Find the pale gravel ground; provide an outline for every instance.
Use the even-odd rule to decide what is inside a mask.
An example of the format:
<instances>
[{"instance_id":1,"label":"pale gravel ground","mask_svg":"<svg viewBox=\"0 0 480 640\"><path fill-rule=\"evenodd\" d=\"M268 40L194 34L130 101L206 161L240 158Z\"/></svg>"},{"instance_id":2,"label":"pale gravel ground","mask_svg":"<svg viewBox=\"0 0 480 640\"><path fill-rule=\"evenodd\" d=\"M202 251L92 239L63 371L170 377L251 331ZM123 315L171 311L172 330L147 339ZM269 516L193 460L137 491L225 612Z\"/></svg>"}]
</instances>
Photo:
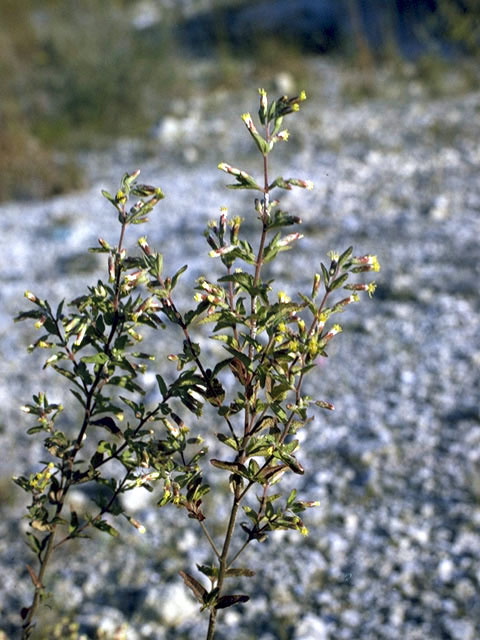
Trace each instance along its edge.
<instances>
[{"instance_id":1,"label":"pale gravel ground","mask_svg":"<svg viewBox=\"0 0 480 640\"><path fill-rule=\"evenodd\" d=\"M342 76L334 66L320 64L311 102L288 123L293 143L281 152L286 174L314 179L316 191L287 197L292 212L300 212L306 223L307 237L272 273L289 280L294 291L329 249L354 245L358 254L376 251L382 264L377 295L341 317L344 330L314 384L338 409L332 414L319 416L306 437L304 491L322 502L319 509L308 514L310 537L279 536L275 543L252 550L251 561L259 575L248 587L253 598L242 620L232 608L218 638L281 640L477 640L480 633L480 428L478 408L480 349L478 292L480 213L480 91L429 99L413 83L387 89L393 96L346 105L341 95ZM68 260L100 236L115 239L114 216L98 194L101 187L113 190L122 171L142 166L146 179L159 182L168 194L147 234L153 245L164 246L171 272L193 256L190 280L207 267L205 246L197 240L207 220L217 215L220 205L231 204L231 213L249 214L237 204L237 195L223 189L228 177L214 169L219 160L232 161L247 150L248 139L237 114L256 110L255 95L241 95L232 107L219 94L218 109L199 119L203 127L177 119L179 141L171 124L158 158L142 161L142 152L129 142L100 160L104 162L90 190L47 201L1 205L0 268L2 275L0 330L0 373L2 476L28 471L41 452L24 433L27 425L17 408L33 392L56 384L50 374L41 377L23 347L33 338L28 325L12 328L11 315L20 307L26 287L47 298L73 297L83 288L79 265ZM175 521L177 512L139 511L149 530L141 539L126 530L128 548L102 539L86 545L78 556L65 555L58 561L54 594L82 611L79 617L88 635L100 620L130 623L130 639L158 640L202 637L190 616L190 601L182 595L176 570L204 559L189 531L178 534L162 520ZM13 506L6 505L0 523L0 553L3 579L0 588L0 627L14 640L17 610L31 588L22 566L27 557L17 525L22 498L17 491ZM230 154L217 155L209 133L213 127ZM84 568L93 553L96 572ZM86 158L91 170L99 158ZM169 544L175 544L179 555L169 552Z\"/></svg>"}]
</instances>

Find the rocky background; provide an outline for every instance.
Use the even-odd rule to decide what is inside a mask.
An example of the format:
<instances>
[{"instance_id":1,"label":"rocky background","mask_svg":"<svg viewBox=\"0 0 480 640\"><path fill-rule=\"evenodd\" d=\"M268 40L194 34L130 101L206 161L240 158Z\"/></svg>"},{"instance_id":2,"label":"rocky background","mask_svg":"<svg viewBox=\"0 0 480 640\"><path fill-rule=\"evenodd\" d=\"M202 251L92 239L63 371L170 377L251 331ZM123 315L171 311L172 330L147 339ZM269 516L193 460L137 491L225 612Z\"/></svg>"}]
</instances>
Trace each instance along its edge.
<instances>
[{"instance_id":1,"label":"rocky background","mask_svg":"<svg viewBox=\"0 0 480 640\"><path fill-rule=\"evenodd\" d=\"M480 429L479 417L480 301L478 294L480 217L480 93L476 72L461 73L453 63L425 78L412 62L359 71L341 62L304 54L301 83L293 73L273 72L269 88L280 94L306 88L309 99L288 125L292 137L274 160L283 174L313 179L315 191L289 194L282 203L303 218L305 238L290 253L282 255L272 274L294 293L330 249L342 250L352 243L357 254L376 253L382 265L375 298L350 307L341 320L344 329L326 363L311 379L312 391L335 404L336 412L319 414L304 437L302 492L321 505L306 515L310 536L276 535L265 545L252 546L244 562L258 571L245 587L253 598L244 608L228 609L219 628L219 640L477 640L480 633ZM167 196L150 220L149 243L164 249L167 272L189 263L183 290L185 308L190 304L189 284L213 266L201 231L222 205L253 222L252 195L224 190L228 179L214 167L223 160L254 172L261 169L239 115L256 109L255 83L248 91L239 85L174 99L143 138L121 137L106 148L81 151L77 159L85 174L85 187L64 196L1 204L0 379L1 418L0 539L0 638L18 638L18 611L30 598L31 584L24 564L32 560L22 538L24 497L9 477L30 472L43 454L39 443L25 433L30 423L18 408L40 389L67 405L68 393L26 348L35 336L31 325L13 325L12 315L27 306L22 297L27 288L53 302L76 297L88 283L105 276L105 265L85 250L101 235L114 242L117 236L114 212L100 194L100 188L114 190L123 172L140 167L145 180L161 185ZM205 624L178 577L178 570L207 560L194 522L184 522L182 512L154 509L154 500L140 491L130 505L148 530L142 537L132 528L123 529L120 542L101 535L60 552L50 574L51 593L37 638L112 638L122 630L128 640L188 640L205 635ZM189 71L197 77L210 74L212 62L201 60ZM167 370L165 344L154 344L159 368ZM55 625L63 616L80 624L78 631ZM135 228L130 234L131 247L136 241Z\"/></svg>"}]
</instances>

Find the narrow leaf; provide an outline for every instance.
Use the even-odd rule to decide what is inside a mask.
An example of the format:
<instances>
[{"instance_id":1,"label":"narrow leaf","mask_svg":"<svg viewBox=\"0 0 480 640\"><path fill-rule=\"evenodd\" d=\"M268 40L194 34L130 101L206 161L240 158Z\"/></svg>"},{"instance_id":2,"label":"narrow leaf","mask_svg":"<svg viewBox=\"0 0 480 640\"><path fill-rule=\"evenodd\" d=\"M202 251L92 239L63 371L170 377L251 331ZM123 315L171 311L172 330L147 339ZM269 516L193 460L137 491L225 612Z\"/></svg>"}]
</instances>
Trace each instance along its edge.
<instances>
[{"instance_id":1,"label":"narrow leaf","mask_svg":"<svg viewBox=\"0 0 480 640\"><path fill-rule=\"evenodd\" d=\"M35 588L39 589L43 588L43 586L37 575L34 570L31 566L27 564L26 567L28 571L33 584Z\"/></svg>"},{"instance_id":2,"label":"narrow leaf","mask_svg":"<svg viewBox=\"0 0 480 640\"><path fill-rule=\"evenodd\" d=\"M85 356L81 358L81 361L85 363L89 363L102 365L107 363L109 359L109 358L106 353L101 352L91 356Z\"/></svg>"},{"instance_id":3,"label":"narrow leaf","mask_svg":"<svg viewBox=\"0 0 480 640\"><path fill-rule=\"evenodd\" d=\"M186 586L191 590L198 601L203 604L208 593L201 583L187 573L183 571L179 571L179 574L182 578Z\"/></svg>"},{"instance_id":4,"label":"narrow leaf","mask_svg":"<svg viewBox=\"0 0 480 640\"><path fill-rule=\"evenodd\" d=\"M237 595L228 595L220 597L215 606L216 609L221 609L229 607L237 604L247 602L250 598L246 595L235 594Z\"/></svg>"},{"instance_id":5,"label":"narrow leaf","mask_svg":"<svg viewBox=\"0 0 480 640\"><path fill-rule=\"evenodd\" d=\"M333 281L328 287L329 292L341 287L345 282L348 278L350 274L346 273L341 276Z\"/></svg>"},{"instance_id":6,"label":"narrow leaf","mask_svg":"<svg viewBox=\"0 0 480 640\"><path fill-rule=\"evenodd\" d=\"M163 398L166 396L168 391L167 386L164 380L160 374L156 374L156 381L157 379L158 386Z\"/></svg>"},{"instance_id":7,"label":"narrow leaf","mask_svg":"<svg viewBox=\"0 0 480 640\"><path fill-rule=\"evenodd\" d=\"M171 289L174 289L177 283L180 276L187 270L188 266L189 265L185 265L180 268L172 278L171 287Z\"/></svg>"},{"instance_id":8,"label":"narrow leaf","mask_svg":"<svg viewBox=\"0 0 480 640\"><path fill-rule=\"evenodd\" d=\"M231 568L229 569L228 569L225 575L228 577L237 577L241 576L248 577L252 577L256 575L256 571L246 568Z\"/></svg>"},{"instance_id":9,"label":"narrow leaf","mask_svg":"<svg viewBox=\"0 0 480 640\"><path fill-rule=\"evenodd\" d=\"M216 578L218 575L218 569L217 567L204 565L196 564L198 570L209 578Z\"/></svg>"},{"instance_id":10,"label":"narrow leaf","mask_svg":"<svg viewBox=\"0 0 480 640\"><path fill-rule=\"evenodd\" d=\"M107 416L100 419L91 422L91 424L97 426L101 426L114 435L117 435L121 433L121 431L116 424L114 420L111 417Z\"/></svg>"}]
</instances>

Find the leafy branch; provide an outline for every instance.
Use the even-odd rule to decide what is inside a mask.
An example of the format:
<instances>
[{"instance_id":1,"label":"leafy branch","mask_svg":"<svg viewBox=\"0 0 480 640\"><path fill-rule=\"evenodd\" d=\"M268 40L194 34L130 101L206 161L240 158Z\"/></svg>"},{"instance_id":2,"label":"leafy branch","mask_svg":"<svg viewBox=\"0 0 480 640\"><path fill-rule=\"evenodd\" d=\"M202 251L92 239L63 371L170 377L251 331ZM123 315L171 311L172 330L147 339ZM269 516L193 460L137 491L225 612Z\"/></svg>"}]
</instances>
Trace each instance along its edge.
<instances>
[{"instance_id":1,"label":"leafy branch","mask_svg":"<svg viewBox=\"0 0 480 640\"><path fill-rule=\"evenodd\" d=\"M93 250L107 257L108 280L88 287L86 294L55 309L32 293L24 294L35 307L18 315L17 320L32 319L42 334L29 349L47 349L46 364L67 380L68 388L80 409L75 428L61 427L63 405L49 402L45 393L40 391L23 409L37 419L29 434L42 433L48 458L36 473L14 479L30 495L28 543L36 557L36 568L26 565L35 590L31 604L22 610L24 640L31 637L39 605L45 594L44 580L54 551L72 539L86 537L93 528L116 537L119 533L111 521L121 515L141 533L145 527L125 511L120 497L137 486L150 491L161 487L157 506L175 505L197 523L212 555L211 564L196 566L209 588L185 570L179 572L185 584L209 616L207 640L214 640L219 610L248 602L249 596L226 590L227 581L256 575L253 568L237 566L237 561L252 541L264 542L274 530L293 530L305 535L309 532L300 514L319 503L301 499L287 481L291 473L304 475L298 431L312 422L311 407L333 410L331 402L304 394L305 379L328 354L329 344L343 329L331 319L358 301L361 293L374 294L374 282L351 282L349 277L380 269L375 255L355 257L351 247L340 253L334 251L312 276L311 288L292 297L282 290L274 298L272 280L266 279L264 267L304 238L290 227L302 224L300 218L281 209L276 190L313 189L312 181L295 178L270 178L269 156L277 143L287 141L290 133L282 128L285 117L298 111L306 93L269 102L265 90L260 90L259 129L248 112L241 117L262 158L262 178L223 162L217 166L236 180L230 188L259 191L253 209L259 225L254 246L242 233L242 217L229 218L226 209L204 231L211 258L221 261L225 272L214 282L204 275L195 282L195 306L183 312L175 298L175 289L187 266L180 267L172 276L163 275L163 255L151 247L145 235L138 240L140 255L129 256L124 245L129 225L143 224L163 196L161 189L137 182L139 171L124 176L115 195L103 192L116 211L121 233L115 247L102 238ZM168 324L178 327L179 349L167 357L177 367L166 378L156 375L161 400L148 408L143 401L145 391L139 377L156 358L138 349L145 330L157 331ZM228 483L231 494L229 512L221 534L214 534L213 516L203 503L212 473ZM199 428L205 404L216 414L214 434L221 446L221 457L210 457ZM79 514L68 500L71 488L88 483L94 486L95 511ZM203 352L194 332L210 325L209 337L222 345L225 357L217 359ZM198 420L192 434L189 415Z\"/></svg>"}]
</instances>

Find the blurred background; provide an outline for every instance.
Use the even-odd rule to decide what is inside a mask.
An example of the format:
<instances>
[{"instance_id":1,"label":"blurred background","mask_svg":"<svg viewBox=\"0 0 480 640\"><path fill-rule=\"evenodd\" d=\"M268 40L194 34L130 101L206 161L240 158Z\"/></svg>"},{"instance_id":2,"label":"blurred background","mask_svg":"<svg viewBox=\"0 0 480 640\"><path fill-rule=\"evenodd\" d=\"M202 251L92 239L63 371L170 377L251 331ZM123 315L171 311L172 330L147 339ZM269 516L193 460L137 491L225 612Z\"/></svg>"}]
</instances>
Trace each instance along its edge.
<instances>
[{"instance_id":1,"label":"blurred background","mask_svg":"<svg viewBox=\"0 0 480 640\"><path fill-rule=\"evenodd\" d=\"M358 100L382 89L375 80L379 68L388 64L398 75L413 74L440 91L445 68L454 66L463 89L477 80L473 67L478 60L480 6L476 0L146 0L20 0L0 0L0 200L23 199L66 192L85 183L85 173L76 153L87 148L102 148L120 137L150 138L161 115L170 113L174 102L179 110L194 96L205 96L215 89L237 90L246 84L266 82L282 72L288 90L308 78L308 61L313 57L339 60L352 72L345 90Z\"/></svg>"},{"instance_id":2,"label":"blurred background","mask_svg":"<svg viewBox=\"0 0 480 640\"><path fill-rule=\"evenodd\" d=\"M226 160L256 175L262 165L239 114L257 111L259 86L273 96L308 92L300 112L286 120L291 139L272 156L273 171L315 181L315 191L282 194L282 207L303 218L305 239L270 270L290 294L311 286L309 274L331 249L341 251L353 243L357 255L377 253L382 266L374 299L353 306L340 319L344 330L306 392L334 403L337 411L315 416L301 459L307 473L297 483L305 498L320 501L320 507L307 513L308 538L287 534L249 549L244 563L257 569L256 579L237 586L253 596L245 608L228 610L219 629L219 640L475 640L480 637L480 376L479 238L480 234L480 1L469 0L0 0L0 407L0 640L18 638L19 609L29 601L32 586L25 565L32 560L23 539L25 497L10 477L33 472L44 454L39 438L25 435L30 422L18 409L42 388L53 402L65 403L64 428L75 430L76 415L62 382L43 367L42 353L27 354L26 347L37 337L32 326L12 324L12 316L27 305L22 296L26 288L53 303L73 298L106 273L102 260L86 251L101 235L115 244L118 233L114 210L99 194L102 187L114 192L123 173L141 167L144 181L160 185L167 194L145 231L152 246L164 249L166 272L173 273L188 260L189 268L179 288L178 307L191 307L191 288L199 274L216 272L201 232L223 205L247 219L244 227L255 237L251 193L226 191L227 177L215 167ZM103 536L60 549L50 575L50 592L35 639L190 640L205 636L205 623L181 583L177 570L209 561L196 529L174 509L155 510L155 499L140 490L127 505L148 530L142 537L126 523L120 542ZM163 347L177 337L168 333L145 341L158 355L154 369L172 378ZM88 489L73 496L83 508L90 509ZM212 518L224 516L218 503L209 502ZM143 382L153 394L155 379L150 372ZM204 350L219 356L203 334ZM192 427L208 431L205 419ZM135 229L127 240L135 247Z\"/></svg>"}]
</instances>

